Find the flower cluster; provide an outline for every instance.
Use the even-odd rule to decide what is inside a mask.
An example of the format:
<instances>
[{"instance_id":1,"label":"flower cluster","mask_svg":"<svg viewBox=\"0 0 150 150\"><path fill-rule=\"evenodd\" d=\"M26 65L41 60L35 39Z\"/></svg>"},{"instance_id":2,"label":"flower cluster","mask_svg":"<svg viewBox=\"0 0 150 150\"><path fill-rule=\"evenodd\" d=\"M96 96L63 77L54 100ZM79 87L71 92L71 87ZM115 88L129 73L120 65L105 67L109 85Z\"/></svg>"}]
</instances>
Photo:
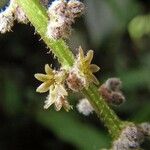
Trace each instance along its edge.
<instances>
[{"instance_id":1,"label":"flower cluster","mask_svg":"<svg viewBox=\"0 0 150 150\"><path fill-rule=\"evenodd\" d=\"M21 23L28 23L28 20L24 12L17 4L15 0L8 0L7 2L3 3L2 8L0 10L0 32L2 33L6 33L7 31L11 31L11 27L12 28L14 24L14 20L16 20Z\"/></svg>"},{"instance_id":2,"label":"flower cluster","mask_svg":"<svg viewBox=\"0 0 150 150\"><path fill-rule=\"evenodd\" d=\"M143 123L139 125L135 125L131 123L131 124L124 128L121 133L118 139L113 142L113 145L111 150L139 150L141 149L141 145L144 141L147 136L149 136L150 138L150 124L148 123Z\"/></svg>"},{"instance_id":3,"label":"flower cluster","mask_svg":"<svg viewBox=\"0 0 150 150\"><path fill-rule=\"evenodd\" d=\"M71 0L68 2L65 0L55 0L50 6L48 9L49 23L48 22L47 32L47 36L54 39L65 38L67 38L71 33L71 26L73 22L74 24L75 18L76 18L80 16L83 12L84 11L84 7L83 3L82 3L77 0Z\"/></svg>"},{"instance_id":4,"label":"flower cluster","mask_svg":"<svg viewBox=\"0 0 150 150\"><path fill-rule=\"evenodd\" d=\"M54 103L55 105L56 110L59 111L62 107L63 106L67 111L72 108L71 107L68 102L67 99L68 93L65 87L65 83L67 83L68 87L72 90L74 91L78 91L82 89L83 88L87 88L87 85L88 87L90 83L95 82L93 83L98 83L98 81L94 75L93 76L93 72L95 72L99 70L99 67L91 63L93 56L93 51L89 51L86 56L84 56L82 48L80 46L79 51L79 53L72 68L70 70L66 70L60 69L59 71L53 70L52 69L48 64L46 65L45 66L45 70L46 74L43 74L39 73L35 74L35 78L42 82L43 82L37 89L36 91L40 93L43 93L49 91L49 94L46 99L44 108L46 108L46 109ZM80 112L82 112L87 115L93 110L92 106L86 101L82 101L78 106ZM81 108L86 109L86 106L89 106L86 112L85 111L83 112Z\"/></svg>"},{"instance_id":5,"label":"flower cluster","mask_svg":"<svg viewBox=\"0 0 150 150\"><path fill-rule=\"evenodd\" d=\"M99 91L103 98L110 104L118 105L122 104L125 100L125 98L121 91L121 89L122 83L120 79L116 78L109 78L105 83L100 86Z\"/></svg>"},{"instance_id":6,"label":"flower cluster","mask_svg":"<svg viewBox=\"0 0 150 150\"><path fill-rule=\"evenodd\" d=\"M69 75L67 79L67 83L69 88L76 92L82 89L83 88L88 88L89 84L93 82L93 83L98 84L99 84L98 80L97 79L93 74L94 73L98 71L99 71L99 67L97 65L93 64L91 64L91 62L93 58L93 51L91 50L90 49L85 57L84 55L83 48L79 47L79 53L71 70L70 71Z\"/></svg>"},{"instance_id":7,"label":"flower cluster","mask_svg":"<svg viewBox=\"0 0 150 150\"><path fill-rule=\"evenodd\" d=\"M15 19L16 20L20 23L27 24L29 22L28 17L27 19L25 12L21 9L23 8L19 7L16 1L17 0L4 0L0 1L0 33L6 33L7 31L11 31L12 26L13 27ZM49 0L40 0L41 4L45 6L48 6Z\"/></svg>"},{"instance_id":8,"label":"flower cluster","mask_svg":"<svg viewBox=\"0 0 150 150\"><path fill-rule=\"evenodd\" d=\"M58 112L63 106L65 110L68 111L71 107L68 102L66 98L68 95L68 94L65 88L64 83L66 75L65 71L62 70L58 71L52 70L48 64L45 65L45 70L46 74L43 74L39 73L35 74L35 78L42 82L43 82L37 89L36 91L40 93L43 93L49 91L49 94L46 99L44 108L46 109L52 105L53 103L55 104L55 108Z\"/></svg>"},{"instance_id":9,"label":"flower cluster","mask_svg":"<svg viewBox=\"0 0 150 150\"><path fill-rule=\"evenodd\" d=\"M107 103L110 104L118 105L125 101L125 97L123 95L121 91L121 87L122 83L120 79L116 78L109 78L105 83L100 86L99 91L102 96ZM94 111L94 109L87 99L86 98L79 100L79 103L77 105L77 107L78 111L86 116L87 116ZM79 84L79 79L77 78L76 77L75 74L71 73L69 77L69 80L72 75L73 81L72 79L73 85L74 88L75 86L75 89L80 88L78 87L82 85ZM76 83L75 79L77 79L78 83L77 81L78 84L74 84Z\"/></svg>"}]
</instances>

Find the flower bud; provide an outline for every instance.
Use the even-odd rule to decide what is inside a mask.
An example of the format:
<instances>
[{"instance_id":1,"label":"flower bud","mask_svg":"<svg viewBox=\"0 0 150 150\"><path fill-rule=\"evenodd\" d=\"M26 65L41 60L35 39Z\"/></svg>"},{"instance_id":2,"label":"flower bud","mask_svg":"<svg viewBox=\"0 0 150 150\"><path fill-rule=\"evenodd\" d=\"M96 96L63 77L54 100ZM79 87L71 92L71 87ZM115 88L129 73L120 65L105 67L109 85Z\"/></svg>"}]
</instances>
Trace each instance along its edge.
<instances>
[{"instance_id":1,"label":"flower bud","mask_svg":"<svg viewBox=\"0 0 150 150\"><path fill-rule=\"evenodd\" d=\"M71 27L72 23L74 23L76 17L78 17L82 14L84 7L83 3L80 2L76 0L72 0L68 2L64 0L55 0L49 7L47 13L48 11L49 20L47 30L47 36L50 38L56 39L63 38L68 38L71 33L72 28Z\"/></svg>"},{"instance_id":2,"label":"flower bud","mask_svg":"<svg viewBox=\"0 0 150 150\"><path fill-rule=\"evenodd\" d=\"M89 102L86 98L82 99L81 99L77 105L77 108L79 112L86 116L87 116L95 110L93 108Z\"/></svg>"},{"instance_id":3,"label":"flower bud","mask_svg":"<svg viewBox=\"0 0 150 150\"><path fill-rule=\"evenodd\" d=\"M106 86L109 90L114 91L119 91L121 89L122 83L120 79L118 78L109 78L105 83Z\"/></svg>"},{"instance_id":4,"label":"flower bud","mask_svg":"<svg viewBox=\"0 0 150 150\"><path fill-rule=\"evenodd\" d=\"M72 71L73 72L70 72L66 80L67 82L68 87L72 90L76 92L77 92L83 89L84 85L84 80L83 82L82 78L78 77L76 73Z\"/></svg>"},{"instance_id":5,"label":"flower bud","mask_svg":"<svg viewBox=\"0 0 150 150\"><path fill-rule=\"evenodd\" d=\"M125 99L124 95L120 92L112 92L111 95L112 95L111 100L112 104L117 105L118 105L122 104L125 100Z\"/></svg>"},{"instance_id":6,"label":"flower bud","mask_svg":"<svg viewBox=\"0 0 150 150\"><path fill-rule=\"evenodd\" d=\"M146 122L142 123L139 125L140 129L141 127L145 136L150 138L150 123Z\"/></svg>"},{"instance_id":7,"label":"flower bud","mask_svg":"<svg viewBox=\"0 0 150 150\"><path fill-rule=\"evenodd\" d=\"M120 79L116 78L108 78L110 79L106 80L106 82L100 86L99 91L102 96L109 104L118 105L122 104L125 100L125 98L122 92L121 91L121 84L122 84Z\"/></svg>"},{"instance_id":8,"label":"flower bud","mask_svg":"<svg viewBox=\"0 0 150 150\"><path fill-rule=\"evenodd\" d=\"M133 124L131 125L130 125L123 129L118 139L113 142L113 146L112 150L135 150L140 149L140 146L144 139L143 133L141 129Z\"/></svg>"},{"instance_id":9,"label":"flower bud","mask_svg":"<svg viewBox=\"0 0 150 150\"><path fill-rule=\"evenodd\" d=\"M85 7L83 3L77 0L70 0L68 3L68 8L72 14L73 18L80 17L83 13L85 9Z\"/></svg>"}]
</instances>

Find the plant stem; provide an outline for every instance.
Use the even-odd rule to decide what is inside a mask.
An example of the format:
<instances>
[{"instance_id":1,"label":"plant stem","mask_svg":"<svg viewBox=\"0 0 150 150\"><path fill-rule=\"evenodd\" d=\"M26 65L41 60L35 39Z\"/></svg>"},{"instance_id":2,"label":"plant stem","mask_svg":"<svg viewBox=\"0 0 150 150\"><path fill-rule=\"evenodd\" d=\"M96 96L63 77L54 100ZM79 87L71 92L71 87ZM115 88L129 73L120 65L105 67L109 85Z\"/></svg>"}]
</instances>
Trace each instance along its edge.
<instances>
[{"instance_id":1,"label":"plant stem","mask_svg":"<svg viewBox=\"0 0 150 150\"><path fill-rule=\"evenodd\" d=\"M92 84L88 89L84 89L82 92L89 100L95 111L104 124L108 129L109 132L112 137L113 138L117 138L120 133L120 132L123 127L123 123L118 117L113 110L111 110L105 101L102 97L98 92L98 88L96 86Z\"/></svg>"},{"instance_id":2,"label":"plant stem","mask_svg":"<svg viewBox=\"0 0 150 150\"><path fill-rule=\"evenodd\" d=\"M65 69L67 69L71 66L73 65L74 60L74 56L67 45L62 39L58 40L54 40L47 37L46 34L48 21L48 17L45 8L40 4L39 0L16 0L18 3L22 8L26 14L26 15L31 23L35 28L35 31L40 34L41 38L47 45L54 54L58 59L58 60L62 65Z\"/></svg>"},{"instance_id":3,"label":"plant stem","mask_svg":"<svg viewBox=\"0 0 150 150\"><path fill-rule=\"evenodd\" d=\"M22 8L26 14L28 18L31 23L35 28L36 32L40 34L40 35L43 40L51 50L58 59L58 60L61 64L63 68L68 69L73 65L75 59L73 54L66 44L62 39L58 40L49 39L46 35L47 26L48 22L48 17L45 9L40 3L38 0L16 0L18 3ZM122 123L114 112L114 111L109 108L104 99L100 96L98 92L98 88L94 85L91 85L88 89L84 89L82 92L89 100L90 102L93 106L94 107L97 114L103 122L108 129L110 134L114 138L118 136L122 127Z\"/></svg>"}]
</instances>

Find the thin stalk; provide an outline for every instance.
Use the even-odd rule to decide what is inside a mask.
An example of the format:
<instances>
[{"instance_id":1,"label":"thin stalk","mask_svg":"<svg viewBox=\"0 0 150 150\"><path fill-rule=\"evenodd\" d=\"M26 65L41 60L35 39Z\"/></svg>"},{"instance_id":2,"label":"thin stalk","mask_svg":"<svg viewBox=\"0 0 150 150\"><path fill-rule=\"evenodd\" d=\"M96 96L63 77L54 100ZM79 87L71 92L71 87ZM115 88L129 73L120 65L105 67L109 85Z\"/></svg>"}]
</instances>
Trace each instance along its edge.
<instances>
[{"instance_id":1,"label":"thin stalk","mask_svg":"<svg viewBox=\"0 0 150 150\"><path fill-rule=\"evenodd\" d=\"M98 90L98 88L94 85L92 83L88 89L84 89L82 92L85 96L86 97L87 97L94 109L98 116L104 124L107 127L110 134L114 139L117 138L120 133L121 129L122 129L124 124L118 117L115 113L108 105L99 93Z\"/></svg>"},{"instance_id":2,"label":"thin stalk","mask_svg":"<svg viewBox=\"0 0 150 150\"><path fill-rule=\"evenodd\" d=\"M58 40L49 39L46 35L48 21L48 17L45 8L41 6L39 0L16 0L18 3L22 8L26 14L28 18L31 23L35 28L36 32L40 35L43 40L51 50L56 57L57 57L63 68L68 69L73 65L75 59L73 54L67 45L62 39ZM118 136L122 127L122 121L120 121L120 120L114 112L114 111L109 108L109 107L105 102L103 98L99 95L97 86L91 85L88 89L84 89L82 92L89 100L95 109L96 112L99 117L103 122L106 127L108 128L110 135L114 138Z\"/></svg>"},{"instance_id":3,"label":"thin stalk","mask_svg":"<svg viewBox=\"0 0 150 150\"><path fill-rule=\"evenodd\" d=\"M40 4L39 0L16 0L18 3L22 8L26 14L26 15L31 23L35 28L35 30L41 37L41 38L47 45L53 53L58 59L58 60L66 70L67 68L68 70L69 66L72 66L74 61L74 56L71 51L67 45L62 39L58 40L54 40L47 37L46 34L48 21L48 17L45 8Z\"/></svg>"}]
</instances>

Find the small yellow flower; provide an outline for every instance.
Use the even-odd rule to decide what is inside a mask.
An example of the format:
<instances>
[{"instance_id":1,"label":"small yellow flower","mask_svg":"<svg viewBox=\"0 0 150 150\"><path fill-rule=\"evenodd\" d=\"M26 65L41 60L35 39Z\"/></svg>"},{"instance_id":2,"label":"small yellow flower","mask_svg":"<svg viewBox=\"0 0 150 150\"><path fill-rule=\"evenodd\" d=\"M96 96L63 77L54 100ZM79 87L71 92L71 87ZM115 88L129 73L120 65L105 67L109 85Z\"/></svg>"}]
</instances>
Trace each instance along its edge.
<instances>
[{"instance_id":1,"label":"small yellow flower","mask_svg":"<svg viewBox=\"0 0 150 150\"><path fill-rule=\"evenodd\" d=\"M39 73L35 74L35 78L40 81L43 82L36 90L36 92L43 93L48 91L50 87L54 82L55 79L54 78L55 74L51 68L50 68L48 64L45 65L45 70L46 74L43 74Z\"/></svg>"},{"instance_id":2,"label":"small yellow flower","mask_svg":"<svg viewBox=\"0 0 150 150\"><path fill-rule=\"evenodd\" d=\"M56 110L59 111L62 107L63 106L67 112L71 107L66 99L66 98L68 95L68 94L64 86L64 82L66 77L66 73L63 71L58 71L52 70L48 64L45 65L45 70L46 74L43 74L39 73L35 74L35 78L42 82L43 82L36 90L37 92L42 93L49 91L49 94L45 102L44 108L46 109L52 105L54 102Z\"/></svg>"},{"instance_id":3,"label":"small yellow flower","mask_svg":"<svg viewBox=\"0 0 150 150\"><path fill-rule=\"evenodd\" d=\"M94 54L93 50L89 50L86 56L84 56L84 53L82 48L80 46L79 48L79 52L76 64L77 69L78 67L79 73L80 75L85 77L87 81L88 79L89 81L90 82L94 82L95 84L99 84L99 82L95 76L92 74L94 73L98 71L99 71L100 68L96 65L95 64L91 64L91 62L93 58L93 52Z\"/></svg>"},{"instance_id":4,"label":"small yellow flower","mask_svg":"<svg viewBox=\"0 0 150 150\"><path fill-rule=\"evenodd\" d=\"M79 54L77 55L77 59L75 61L73 68L71 69L67 78L67 84L69 88L76 92L81 90L85 87L86 89L89 85L91 83L99 84L98 80L97 79L93 74L93 73L97 72L100 68L96 65L95 64L91 64L91 62L93 58L93 52L92 50L88 51L87 55L85 57L83 51L81 47L79 47Z\"/></svg>"}]
</instances>

